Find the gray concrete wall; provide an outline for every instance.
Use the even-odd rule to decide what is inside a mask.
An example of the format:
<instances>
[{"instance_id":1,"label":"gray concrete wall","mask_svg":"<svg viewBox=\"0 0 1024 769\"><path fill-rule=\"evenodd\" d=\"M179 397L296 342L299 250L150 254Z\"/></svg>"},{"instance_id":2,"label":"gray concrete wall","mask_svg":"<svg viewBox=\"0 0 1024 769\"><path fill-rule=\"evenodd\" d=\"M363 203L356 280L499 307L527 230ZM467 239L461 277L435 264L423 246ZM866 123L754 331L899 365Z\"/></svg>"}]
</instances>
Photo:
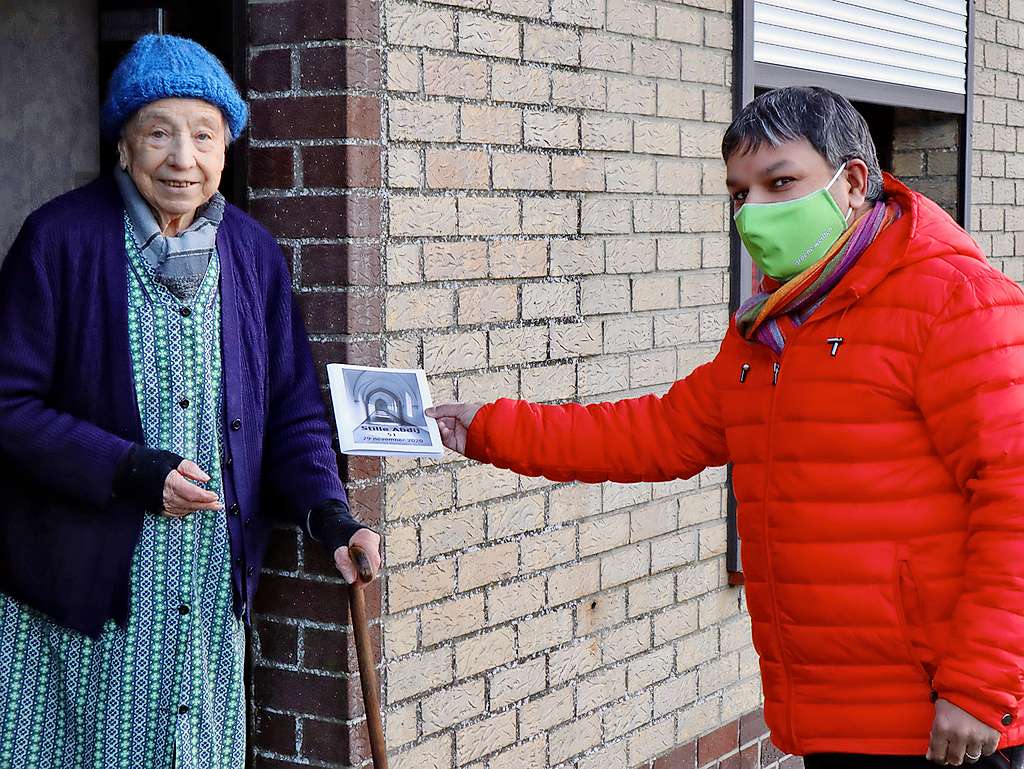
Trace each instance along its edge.
<instances>
[{"instance_id":1,"label":"gray concrete wall","mask_svg":"<svg viewBox=\"0 0 1024 769\"><path fill-rule=\"evenodd\" d=\"M3 0L0 4L0 126L0 260L5 255L26 215L45 201L94 177L99 171L97 84L97 13L95 0Z\"/></svg>"}]
</instances>

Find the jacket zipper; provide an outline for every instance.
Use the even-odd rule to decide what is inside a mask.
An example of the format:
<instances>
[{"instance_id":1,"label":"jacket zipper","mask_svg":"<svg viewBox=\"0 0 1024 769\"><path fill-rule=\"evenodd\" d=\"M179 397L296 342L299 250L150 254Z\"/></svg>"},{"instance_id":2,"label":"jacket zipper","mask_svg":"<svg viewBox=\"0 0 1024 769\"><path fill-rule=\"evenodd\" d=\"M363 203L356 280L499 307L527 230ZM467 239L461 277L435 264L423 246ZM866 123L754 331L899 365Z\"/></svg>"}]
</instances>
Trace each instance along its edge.
<instances>
[{"instance_id":1,"label":"jacket zipper","mask_svg":"<svg viewBox=\"0 0 1024 769\"><path fill-rule=\"evenodd\" d=\"M793 724L792 678L787 655L785 651L777 601L768 525L768 499L774 461L774 451L773 442L775 415L782 361L785 356L787 347L793 343L797 334L793 333L778 358L773 361L772 370L772 393L769 406L767 443L768 449L762 507L762 522L769 593L772 604L772 621L778 643L780 658L786 681L786 727L789 737L799 750L799 741L794 733Z\"/></svg>"}]
</instances>

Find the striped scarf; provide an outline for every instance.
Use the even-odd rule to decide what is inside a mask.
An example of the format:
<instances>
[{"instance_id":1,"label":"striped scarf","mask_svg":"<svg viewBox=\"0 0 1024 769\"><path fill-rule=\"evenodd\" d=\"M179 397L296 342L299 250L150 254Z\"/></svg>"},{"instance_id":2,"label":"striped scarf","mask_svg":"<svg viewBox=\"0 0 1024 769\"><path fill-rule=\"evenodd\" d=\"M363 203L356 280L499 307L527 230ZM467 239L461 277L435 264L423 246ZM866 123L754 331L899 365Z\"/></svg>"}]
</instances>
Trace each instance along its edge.
<instances>
[{"instance_id":1,"label":"striped scarf","mask_svg":"<svg viewBox=\"0 0 1024 769\"><path fill-rule=\"evenodd\" d=\"M824 257L801 273L783 284L765 275L761 283L762 290L742 304L735 316L737 328L744 338L765 344L777 354L781 353L787 339L779 319L787 316L794 327L799 327L819 308L831 291L883 229L901 216L900 206L893 200L876 202L873 209L856 220L841 236Z\"/></svg>"}]
</instances>

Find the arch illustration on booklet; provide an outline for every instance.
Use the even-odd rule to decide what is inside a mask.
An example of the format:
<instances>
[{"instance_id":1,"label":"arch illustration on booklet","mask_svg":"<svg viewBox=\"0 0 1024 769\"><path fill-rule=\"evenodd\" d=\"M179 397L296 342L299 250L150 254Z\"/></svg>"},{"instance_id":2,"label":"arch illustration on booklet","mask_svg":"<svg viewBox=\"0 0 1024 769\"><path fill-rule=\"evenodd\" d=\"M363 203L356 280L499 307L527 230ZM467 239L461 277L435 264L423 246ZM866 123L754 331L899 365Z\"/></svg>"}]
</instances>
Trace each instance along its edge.
<instances>
[{"instance_id":1,"label":"arch illustration on booklet","mask_svg":"<svg viewBox=\"0 0 1024 769\"><path fill-rule=\"evenodd\" d=\"M344 454L367 456L399 455L441 457L443 449L436 421L423 413L432 403L425 374L422 370L378 368L339 364L327 364L328 377L341 450Z\"/></svg>"}]
</instances>

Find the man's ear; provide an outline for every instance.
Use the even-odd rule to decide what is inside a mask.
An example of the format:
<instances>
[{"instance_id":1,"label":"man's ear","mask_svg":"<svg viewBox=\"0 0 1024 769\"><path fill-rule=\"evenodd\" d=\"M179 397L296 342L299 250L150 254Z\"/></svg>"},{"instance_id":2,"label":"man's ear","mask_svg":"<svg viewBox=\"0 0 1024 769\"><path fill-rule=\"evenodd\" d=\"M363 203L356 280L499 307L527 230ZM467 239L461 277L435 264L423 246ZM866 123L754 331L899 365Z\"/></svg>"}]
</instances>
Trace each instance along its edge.
<instances>
[{"instance_id":1,"label":"man's ear","mask_svg":"<svg viewBox=\"0 0 1024 769\"><path fill-rule=\"evenodd\" d=\"M119 161L119 165L122 170L127 171L128 169L128 153L123 133L117 143L117 149Z\"/></svg>"},{"instance_id":2,"label":"man's ear","mask_svg":"<svg viewBox=\"0 0 1024 769\"><path fill-rule=\"evenodd\" d=\"M858 158L847 160L846 171L846 176L849 187L848 197L850 207L856 211L865 203L868 190L868 169L864 161Z\"/></svg>"}]
</instances>

